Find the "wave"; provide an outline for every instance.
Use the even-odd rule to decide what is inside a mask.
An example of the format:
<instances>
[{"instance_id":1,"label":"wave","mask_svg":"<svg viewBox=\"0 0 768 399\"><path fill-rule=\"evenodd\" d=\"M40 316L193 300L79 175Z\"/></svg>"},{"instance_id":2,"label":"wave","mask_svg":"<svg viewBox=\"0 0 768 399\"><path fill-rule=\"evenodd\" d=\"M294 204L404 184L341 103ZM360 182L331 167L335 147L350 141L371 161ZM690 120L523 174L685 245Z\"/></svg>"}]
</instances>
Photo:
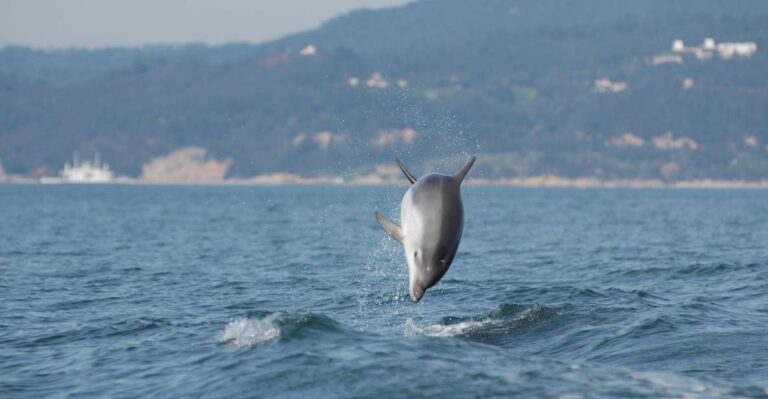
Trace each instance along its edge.
<instances>
[{"instance_id":1,"label":"wave","mask_svg":"<svg viewBox=\"0 0 768 399\"><path fill-rule=\"evenodd\" d=\"M664 276L675 279L689 279L693 276L698 277L719 277L730 274L746 271L758 269L766 265L763 263L749 263L731 262L727 263L719 262L714 262L710 263L696 263L685 265L679 265L663 267L650 267L635 269L615 269L608 274L617 274L626 277L631 277L635 278L645 276Z\"/></svg>"},{"instance_id":2,"label":"wave","mask_svg":"<svg viewBox=\"0 0 768 399\"><path fill-rule=\"evenodd\" d=\"M656 371L629 371L630 376L634 382L646 383L653 387L655 391L673 396L681 395L686 398L711 398L726 397L729 393L727 389L708 382L689 377L666 372Z\"/></svg>"},{"instance_id":3,"label":"wave","mask_svg":"<svg viewBox=\"0 0 768 399\"><path fill-rule=\"evenodd\" d=\"M439 324L429 325L421 327L416 324L411 318L410 318L406 320L405 331L405 336L415 336L419 335L439 337L453 337L462 336L473 331L480 331L485 327L497 321L492 320L480 321L469 321L448 325Z\"/></svg>"},{"instance_id":4,"label":"wave","mask_svg":"<svg viewBox=\"0 0 768 399\"><path fill-rule=\"evenodd\" d=\"M275 341L301 337L309 333L327 331L340 331L341 327L336 321L323 315L306 312L288 313L274 312L272 313L256 313L263 316L251 316L241 317L230 321L224 329L219 333L218 340L219 344L225 344L237 347L246 347L259 344L265 344Z\"/></svg>"},{"instance_id":5,"label":"wave","mask_svg":"<svg viewBox=\"0 0 768 399\"><path fill-rule=\"evenodd\" d=\"M528 305L504 303L486 315L470 317L444 317L439 323L422 326L417 325L415 321L410 318L406 320L405 329L405 336L458 337L472 339L480 339L492 336L505 335L521 331L533 326L543 324L548 322L560 314L558 310L538 304Z\"/></svg>"},{"instance_id":6,"label":"wave","mask_svg":"<svg viewBox=\"0 0 768 399\"><path fill-rule=\"evenodd\" d=\"M281 333L280 328L275 322L280 313L273 313L262 319L239 318L230 322L221 333L218 341L222 344L230 344L239 347L250 346L259 343L265 343L279 338Z\"/></svg>"}]
</instances>

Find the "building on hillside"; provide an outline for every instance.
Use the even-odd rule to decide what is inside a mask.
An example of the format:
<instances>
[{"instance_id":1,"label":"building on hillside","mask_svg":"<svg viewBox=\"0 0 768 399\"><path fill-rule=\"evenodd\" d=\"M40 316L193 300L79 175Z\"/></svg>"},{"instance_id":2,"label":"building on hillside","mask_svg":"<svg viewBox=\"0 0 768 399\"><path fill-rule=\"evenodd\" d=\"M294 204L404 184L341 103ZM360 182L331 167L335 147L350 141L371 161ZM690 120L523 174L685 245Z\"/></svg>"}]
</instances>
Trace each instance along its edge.
<instances>
[{"instance_id":1,"label":"building on hillside","mask_svg":"<svg viewBox=\"0 0 768 399\"><path fill-rule=\"evenodd\" d=\"M754 42L727 42L717 43L713 38L709 37L704 39L703 43L699 46L686 47L682 40L678 39L674 40L672 44L672 52L680 54L688 53L692 54L698 59L702 60L709 59L716 55L723 59L728 60L735 57L750 58L757 50L757 44Z\"/></svg>"}]
</instances>

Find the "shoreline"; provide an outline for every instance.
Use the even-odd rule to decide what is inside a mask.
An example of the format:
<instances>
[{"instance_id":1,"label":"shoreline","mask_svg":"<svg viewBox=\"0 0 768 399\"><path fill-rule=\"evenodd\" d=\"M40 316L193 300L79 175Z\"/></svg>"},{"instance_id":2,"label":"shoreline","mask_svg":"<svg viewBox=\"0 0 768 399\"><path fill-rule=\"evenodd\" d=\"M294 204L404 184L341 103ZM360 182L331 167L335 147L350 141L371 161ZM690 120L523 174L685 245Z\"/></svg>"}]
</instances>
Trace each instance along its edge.
<instances>
[{"instance_id":1,"label":"shoreline","mask_svg":"<svg viewBox=\"0 0 768 399\"><path fill-rule=\"evenodd\" d=\"M534 176L526 177L489 179L485 178L468 178L464 185L533 188L568 188L591 189L620 188L651 189L768 189L768 179L757 181L702 179L667 182L657 179L627 179L605 180L592 177L570 178L555 176ZM10 177L0 184L43 185L131 185L154 186L345 186L383 186L406 185L406 182L398 178L387 178L364 176L348 179L340 177L326 177L308 178L295 175L278 174L280 175L266 175L249 178L238 178L210 181L145 181L129 178L122 178L106 182L74 182L68 181L42 182L38 179Z\"/></svg>"}]
</instances>

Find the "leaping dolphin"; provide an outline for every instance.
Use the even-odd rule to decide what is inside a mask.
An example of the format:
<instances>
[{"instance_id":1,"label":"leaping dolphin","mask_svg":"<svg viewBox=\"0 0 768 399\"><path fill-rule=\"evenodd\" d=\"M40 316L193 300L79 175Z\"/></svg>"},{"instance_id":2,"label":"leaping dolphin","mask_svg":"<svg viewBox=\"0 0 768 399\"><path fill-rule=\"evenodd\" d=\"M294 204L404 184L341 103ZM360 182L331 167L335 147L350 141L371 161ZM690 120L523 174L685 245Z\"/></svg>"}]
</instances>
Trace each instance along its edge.
<instances>
[{"instance_id":1,"label":"leaping dolphin","mask_svg":"<svg viewBox=\"0 0 768 399\"><path fill-rule=\"evenodd\" d=\"M476 160L474 155L456 175L429 174L418 179L396 158L398 165L412 185L404 195L401 205L401 219L402 227L388 220L379 211L375 212L376 220L387 233L403 245L409 272L409 294L414 303L419 302L426 290L435 285L443 276L449 268L456 254L463 231L463 207L460 190L460 185Z\"/></svg>"}]
</instances>

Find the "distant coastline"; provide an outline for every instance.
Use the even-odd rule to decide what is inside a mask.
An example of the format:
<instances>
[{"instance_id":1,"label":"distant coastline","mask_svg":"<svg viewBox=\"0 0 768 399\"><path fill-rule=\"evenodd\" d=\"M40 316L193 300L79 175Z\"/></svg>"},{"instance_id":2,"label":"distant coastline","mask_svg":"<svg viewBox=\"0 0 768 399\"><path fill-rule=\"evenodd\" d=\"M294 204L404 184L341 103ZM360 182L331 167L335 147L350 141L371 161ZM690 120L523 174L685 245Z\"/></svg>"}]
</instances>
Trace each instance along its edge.
<instances>
[{"instance_id":1,"label":"distant coastline","mask_svg":"<svg viewBox=\"0 0 768 399\"><path fill-rule=\"evenodd\" d=\"M541 176L498 178L469 178L466 183L473 186L504 186L530 188L575 188L588 189L592 188L685 189L768 189L768 180L754 181L702 179L666 182L659 179L624 179L610 180L593 177L584 177L572 178L550 175ZM218 180L196 181L146 181L138 179L123 177L104 183L50 182L42 182L38 179L18 176L7 176L5 183L12 184L22 184L69 185L73 184L88 185L108 184L161 186L167 185L210 186L294 186L317 185L354 186L377 186L406 185L405 181L395 178L383 178L377 175L366 175L354 177L333 176L307 177L286 173L276 173L253 176L249 178L230 178Z\"/></svg>"}]
</instances>

